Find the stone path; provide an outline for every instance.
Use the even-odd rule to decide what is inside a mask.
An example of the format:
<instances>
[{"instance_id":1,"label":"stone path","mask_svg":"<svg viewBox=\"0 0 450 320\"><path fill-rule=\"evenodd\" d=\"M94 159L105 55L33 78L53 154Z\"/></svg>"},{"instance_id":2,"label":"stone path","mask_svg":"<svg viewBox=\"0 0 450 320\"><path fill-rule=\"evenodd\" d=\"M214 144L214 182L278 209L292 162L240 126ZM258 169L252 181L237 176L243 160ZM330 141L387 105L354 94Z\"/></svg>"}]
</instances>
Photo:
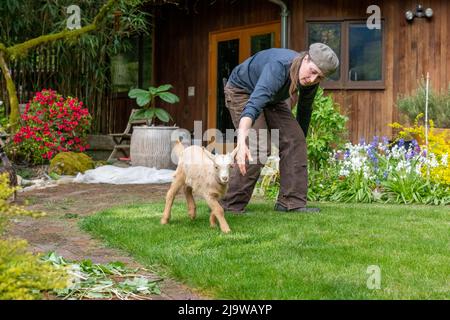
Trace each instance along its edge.
<instances>
[{"instance_id":1,"label":"stone path","mask_svg":"<svg viewBox=\"0 0 450 320\"><path fill-rule=\"evenodd\" d=\"M6 237L26 239L29 243L31 251L44 253L49 251L53 251L69 260L77 260L90 259L95 263L105 263L113 261L120 261L125 263L130 267L142 267L123 251L107 247L100 241L93 238L88 234L80 230L77 224L80 218L113 206L164 199L169 184L155 185L116 185L94 184L64 184L55 187L19 193L17 202L33 210L41 210L46 212L47 216L36 219L25 217L13 218L6 229ZM160 283L162 294L159 296L152 296L153 299L205 299L185 286L171 279L165 279Z\"/></svg>"}]
</instances>

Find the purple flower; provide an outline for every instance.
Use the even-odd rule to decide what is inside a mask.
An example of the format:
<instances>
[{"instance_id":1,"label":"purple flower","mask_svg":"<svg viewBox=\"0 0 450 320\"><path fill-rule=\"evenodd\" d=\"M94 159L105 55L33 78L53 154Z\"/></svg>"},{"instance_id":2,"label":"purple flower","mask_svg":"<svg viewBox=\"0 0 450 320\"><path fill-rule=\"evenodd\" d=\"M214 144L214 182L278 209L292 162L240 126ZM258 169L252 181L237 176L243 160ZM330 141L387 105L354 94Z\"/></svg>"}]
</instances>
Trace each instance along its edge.
<instances>
[{"instance_id":1,"label":"purple flower","mask_svg":"<svg viewBox=\"0 0 450 320\"><path fill-rule=\"evenodd\" d=\"M344 154L344 159L347 159L350 155L350 151L347 149Z\"/></svg>"},{"instance_id":2,"label":"purple flower","mask_svg":"<svg viewBox=\"0 0 450 320\"><path fill-rule=\"evenodd\" d=\"M400 140L399 138L398 145L400 149L403 145L404 147L405 142L403 138L401 138Z\"/></svg>"},{"instance_id":3,"label":"purple flower","mask_svg":"<svg viewBox=\"0 0 450 320\"><path fill-rule=\"evenodd\" d=\"M389 143L388 137L384 136L382 138L382 142L384 145L388 145Z\"/></svg>"},{"instance_id":4,"label":"purple flower","mask_svg":"<svg viewBox=\"0 0 450 320\"><path fill-rule=\"evenodd\" d=\"M360 138L359 143L361 145L365 145L365 138Z\"/></svg>"},{"instance_id":5,"label":"purple flower","mask_svg":"<svg viewBox=\"0 0 450 320\"><path fill-rule=\"evenodd\" d=\"M372 163L377 164L378 162L378 158L376 152L376 143L375 145L373 141L368 147L367 150L367 154L372 162Z\"/></svg>"},{"instance_id":6,"label":"purple flower","mask_svg":"<svg viewBox=\"0 0 450 320\"><path fill-rule=\"evenodd\" d=\"M387 179L388 175L388 171L385 171L383 174L384 179Z\"/></svg>"},{"instance_id":7,"label":"purple flower","mask_svg":"<svg viewBox=\"0 0 450 320\"><path fill-rule=\"evenodd\" d=\"M413 139L415 140L412 140L412 144L415 155L419 155L421 150L421 149L417 141L418 140Z\"/></svg>"},{"instance_id":8,"label":"purple flower","mask_svg":"<svg viewBox=\"0 0 450 320\"><path fill-rule=\"evenodd\" d=\"M374 136L372 141L371 144L375 149L377 147L379 142L379 138L378 136Z\"/></svg>"},{"instance_id":9,"label":"purple flower","mask_svg":"<svg viewBox=\"0 0 450 320\"><path fill-rule=\"evenodd\" d=\"M412 159L413 158L415 154L413 149L409 149L407 153L406 154L406 160L408 160L408 161Z\"/></svg>"}]
</instances>

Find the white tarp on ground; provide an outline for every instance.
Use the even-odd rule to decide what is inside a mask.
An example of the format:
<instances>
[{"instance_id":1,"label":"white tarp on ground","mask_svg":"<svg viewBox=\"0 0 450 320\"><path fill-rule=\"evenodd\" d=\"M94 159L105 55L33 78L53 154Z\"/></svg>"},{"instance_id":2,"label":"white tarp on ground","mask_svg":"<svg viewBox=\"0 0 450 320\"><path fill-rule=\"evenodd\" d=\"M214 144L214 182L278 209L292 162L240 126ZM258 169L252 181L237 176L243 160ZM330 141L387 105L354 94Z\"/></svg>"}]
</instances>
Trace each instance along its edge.
<instances>
[{"instance_id":1,"label":"white tarp on ground","mask_svg":"<svg viewBox=\"0 0 450 320\"><path fill-rule=\"evenodd\" d=\"M79 173L72 182L85 183L95 183L118 184L147 184L170 183L173 179L174 170L152 168L140 166L124 168L110 165L105 165L92 170L88 170L83 174Z\"/></svg>"}]
</instances>

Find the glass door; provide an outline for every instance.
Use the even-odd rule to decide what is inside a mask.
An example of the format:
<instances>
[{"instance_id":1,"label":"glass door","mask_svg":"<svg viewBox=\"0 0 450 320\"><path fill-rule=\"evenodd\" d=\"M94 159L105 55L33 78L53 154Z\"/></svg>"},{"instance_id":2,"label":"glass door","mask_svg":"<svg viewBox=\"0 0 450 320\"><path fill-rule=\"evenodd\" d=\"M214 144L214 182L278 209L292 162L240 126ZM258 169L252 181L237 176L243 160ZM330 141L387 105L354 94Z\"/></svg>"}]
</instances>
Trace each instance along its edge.
<instances>
[{"instance_id":1,"label":"glass door","mask_svg":"<svg viewBox=\"0 0 450 320\"><path fill-rule=\"evenodd\" d=\"M237 29L212 33L210 35L209 79L208 84L208 119L207 128L212 129L217 128L225 136L226 129L234 129L229 112L225 107L224 94L224 82L229 76L234 67L252 55L262 50L274 47L280 47L280 22L272 23Z\"/></svg>"}]
</instances>

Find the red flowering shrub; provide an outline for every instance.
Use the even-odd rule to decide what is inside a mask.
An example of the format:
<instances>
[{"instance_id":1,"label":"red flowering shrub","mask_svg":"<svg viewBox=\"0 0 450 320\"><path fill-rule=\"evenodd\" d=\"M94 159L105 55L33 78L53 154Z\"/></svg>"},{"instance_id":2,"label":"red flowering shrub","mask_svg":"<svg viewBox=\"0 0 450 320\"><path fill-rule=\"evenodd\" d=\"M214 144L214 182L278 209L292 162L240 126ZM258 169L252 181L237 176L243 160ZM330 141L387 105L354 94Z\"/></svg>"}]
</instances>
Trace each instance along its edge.
<instances>
[{"instance_id":1,"label":"red flowering shrub","mask_svg":"<svg viewBox=\"0 0 450 320\"><path fill-rule=\"evenodd\" d=\"M70 97L66 98L51 89L45 89L37 93L27 105L24 112L21 117L24 123L13 139L19 153L34 164L39 164L51 159L59 152L65 152L69 151L82 152L89 148L86 142L88 133L92 119L87 109L83 107L83 103L76 98Z\"/></svg>"}]
</instances>

